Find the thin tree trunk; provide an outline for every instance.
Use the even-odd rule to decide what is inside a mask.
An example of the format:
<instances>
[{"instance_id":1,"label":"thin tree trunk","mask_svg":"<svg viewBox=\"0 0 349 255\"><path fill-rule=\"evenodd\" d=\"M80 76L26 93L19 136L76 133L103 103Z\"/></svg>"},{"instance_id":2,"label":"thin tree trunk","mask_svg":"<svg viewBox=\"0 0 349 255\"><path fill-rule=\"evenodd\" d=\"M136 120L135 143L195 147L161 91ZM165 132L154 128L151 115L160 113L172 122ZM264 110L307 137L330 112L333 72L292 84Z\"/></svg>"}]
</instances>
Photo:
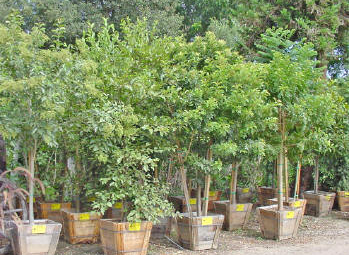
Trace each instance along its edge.
<instances>
[{"instance_id":1,"label":"thin tree trunk","mask_svg":"<svg viewBox=\"0 0 349 255\"><path fill-rule=\"evenodd\" d=\"M29 221L30 225L33 225L34 223L34 212L33 208L34 196L34 183L33 178L35 178L35 169L34 167L36 154L37 144L36 140L34 140L34 147L29 150L28 155L29 165L29 169L31 176L30 180L29 181Z\"/></svg>"},{"instance_id":2,"label":"thin tree trunk","mask_svg":"<svg viewBox=\"0 0 349 255\"><path fill-rule=\"evenodd\" d=\"M197 216L199 216L200 218L201 214L201 187L198 183L197 190L197 202L196 206L197 208Z\"/></svg>"},{"instance_id":3,"label":"thin tree trunk","mask_svg":"<svg viewBox=\"0 0 349 255\"><path fill-rule=\"evenodd\" d=\"M232 179L231 198L230 203L232 204L236 204L237 202L236 195L237 189L237 185L238 169L240 164L233 163L232 166L233 166L232 171Z\"/></svg>"},{"instance_id":4,"label":"thin tree trunk","mask_svg":"<svg viewBox=\"0 0 349 255\"><path fill-rule=\"evenodd\" d=\"M297 200L300 196L300 192L301 180L301 174L302 164L300 160L299 164L298 179L297 192L296 196L297 194Z\"/></svg>"},{"instance_id":5,"label":"thin tree trunk","mask_svg":"<svg viewBox=\"0 0 349 255\"><path fill-rule=\"evenodd\" d=\"M274 165L272 173L272 185L271 185L274 190L275 186L275 181L277 173L277 166L278 168L277 163L278 165L277 160L275 160L274 163Z\"/></svg>"},{"instance_id":6,"label":"thin tree trunk","mask_svg":"<svg viewBox=\"0 0 349 255\"><path fill-rule=\"evenodd\" d=\"M317 156L315 160L315 174L314 189L315 194L318 194L319 178L319 157Z\"/></svg>"},{"instance_id":7,"label":"thin tree trunk","mask_svg":"<svg viewBox=\"0 0 349 255\"><path fill-rule=\"evenodd\" d=\"M204 199L203 206L203 213L202 211L203 216L207 216L208 208L209 197L209 193L211 177L210 175L206 175L205 178L205 183L204 196L203 201Z\"/></svg>"},{"instance_id":8,"label":"thin tree trunk","mask_svg":"<svg viewBox=\"0 0 349 255\"><path fill-rule=\"evenodd\" d=\"M285 181L285 201L288 202L289 202L289 183L288 166L288 159L286 155L284 158L284 165Z\"/></svg>"},{"instance_id":9,"label":"thin tree trunk","mask_svg":"<svg viewBox=\"0 0 349 255\"><path fill-rule=\"evenodd\" d=\"M75 189L75 207L77 212L80 212L80 181L77 181ZM82 174L82 170L81 161L79 153L79 149L80 148L76 147L76 174L78 177Z\"/></svg>"},{"instance_id":10,"label":"thin tree trunk","mask_svg":"<svg viewBox=\"0 0 349 255\"><path fill-rule=\"evenodd\" d=\"M278 179L278 210L281 211L283 210L283 180L282 182L283 176L283 154L282 150L281 150L278 157L278 171L277 175Z\"/></svg>"},{"instance_id":11,"label":"thin tree trunk","mask_svg":"<svg viewBox=\"0 0 349 255\"><path fill-rule=\"evenodd\" d=\"M230 192L229 196L230 204L234 203L233 202L234 182L235 170L234 172L235 165L233 162L231 166L232 167L231 171L231 175L230 188L229 187Z\"/></svg>"}]
</instances>

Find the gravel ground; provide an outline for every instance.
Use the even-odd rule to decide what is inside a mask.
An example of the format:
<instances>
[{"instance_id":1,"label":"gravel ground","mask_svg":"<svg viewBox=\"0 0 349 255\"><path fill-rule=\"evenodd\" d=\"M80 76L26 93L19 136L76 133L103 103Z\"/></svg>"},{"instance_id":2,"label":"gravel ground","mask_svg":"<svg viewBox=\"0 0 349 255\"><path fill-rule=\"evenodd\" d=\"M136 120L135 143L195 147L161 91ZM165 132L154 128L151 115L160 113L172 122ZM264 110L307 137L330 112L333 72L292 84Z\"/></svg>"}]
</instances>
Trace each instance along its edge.
<instances>
[{"instance_id":1,"label":"gravel ground","mask_svg":"<svg viewBox=\"0 0 349 255\"><path fill-rule=\"evenodd\" d=\"M206 255L210 254L217 255L250 255L254 254L269 255L279 254L292 255L349 255L349 213L345 213L334 211L330 216L319 218L305 216L299 230L297 238L280 241L262 239L258 222L254 214L252 214L250 222L245 230L237 230L232 232L222 231L220 237L218 250L196 251L183 250L171 244L167 239L151 242L147 255L173 255L177 254L188 255ZM60 241L56 254L57 255L102 255L103 251L98 244L90 245L70 245L63 241Z\"/></svg>"}]
</instances>

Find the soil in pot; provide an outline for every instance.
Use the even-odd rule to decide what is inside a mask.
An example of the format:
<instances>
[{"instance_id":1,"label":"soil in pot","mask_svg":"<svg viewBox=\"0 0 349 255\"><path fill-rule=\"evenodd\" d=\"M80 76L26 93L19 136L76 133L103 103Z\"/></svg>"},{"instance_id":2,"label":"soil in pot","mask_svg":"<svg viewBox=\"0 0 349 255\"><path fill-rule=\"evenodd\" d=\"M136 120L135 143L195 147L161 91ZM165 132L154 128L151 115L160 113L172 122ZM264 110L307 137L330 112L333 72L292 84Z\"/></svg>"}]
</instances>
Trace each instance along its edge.
<instances>
[{"instance_id":1,"label":"soil in pot","mask_svg":"<svg viewBox=\"0 0 349 255\"><path fill-rule=\"evenodd\" d=\"M320 191L317 194L313 192L315 191L305 191L304 193L304 197L307 201L307 203L305 213L307 215L315 216L316 217L320 217L328 215L332 210L336 193Z\"/></svg>"},{"instance_id":2,"label":"soil in pot","mask_svg":"<svg viewBox=\"0 0 349 255\"><path fill-rule=\"evenodd\" d=\"M284 210L278 211L277 205L272 205L270 206L258 207L258 213L261 232L263 237L267 239L283 240L295 237L297 233L302 217L302 208L284 207Z\"/></svg>"},{"instance_id":3,"label":"soil in pot","mask_svg":"<svg viewBox=\"0 0 349 255\"><path fill-rule=\"evenodd\" d=\"M150 237L152 226L152 222L148 222L146 221L138 223L119 222L119 221L111 219L100 219L101 227L100 231L102 247L105 255L122 255L126 254L133 255L146 255Z\"/></svg>"},{"instance_id":4,"label":"soil in pot","mask_svg":"<svg viewBox=\"0 0 349 255\"><path fill-rule=\"evenodd\" d=\"M340 211L347 212L349 212L349 192L347 191L338 191L337 193L338 203Z\"/></svg>"},{"instance_id":5,"label":"soil in pot","mask_svg":"<svg viewBox=\"0 0 349 255\"><path fill-rule=\"evenodd\" d=\"M240 204L231 204L230 201L226 200L227 201L218 201L214 202L215 209L215 213L224 215L224 222L223 227L224 229L229 231L237 229L244 228L246 225L249 219L253 204L252 203Z\"/></svg>"},{"instance_id":6,"label":"soil in pot","mask_svg":"<svg viewBox=\"0 0 349 255\"><path fill-rule=\"evenodd\" d=\"M179 244L183 247L187 249L193 250L197 250L216 249L218 245L218 240L220 231L222 227L224 220L224 215L210 214L207 216L196 216L195 212L191 218L188 213L183 213L177 218L178 240Z\"/></svg>"},{"instance_id":7,"label":"soil in pot","mask_svg":"<svg viewBox=\"0 0 349 255\"><path fill-rule=\"evenodd\" d=\"M11 241L12 247L14 254L19 255L54 255L55 253L59 238L62 225L60 223L54 222L51 220L35 220L34 225L29 225L29 221L25 221L21 224L17 225L13 222L13 226L11 229Z\"/></svg>"},{"instance_id":8,"label":"soil in pot","mask_svg":"<svg viewBox=\"0 0 349 255\"><path fill-rule=\"evenodd\" d=\"M93 212L76 213L74 210L61 210L64 223L63 225L64 235L64 239L68 242L72 244L83 243L95 243L98 241L100 234L100 221L101 215L97 213Z\"/></svg>"}]
</instances>

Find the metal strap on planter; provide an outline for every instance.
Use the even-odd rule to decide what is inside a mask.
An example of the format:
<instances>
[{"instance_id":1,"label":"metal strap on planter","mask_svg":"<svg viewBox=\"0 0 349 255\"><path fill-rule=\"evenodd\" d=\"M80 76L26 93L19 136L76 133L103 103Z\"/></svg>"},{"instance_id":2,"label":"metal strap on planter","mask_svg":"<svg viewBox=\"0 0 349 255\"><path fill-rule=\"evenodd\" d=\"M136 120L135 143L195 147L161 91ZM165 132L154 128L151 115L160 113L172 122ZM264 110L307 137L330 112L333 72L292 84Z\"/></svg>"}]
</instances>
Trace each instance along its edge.
<instances>
[{"instance_id":1,"label":"metal strap on planter","mask_svg":"<svg viewBox=\"0 0 349 255\"><path fill-rule=\"evenodd\" d=\"M79 220L81 219L76 220L72 220L69 219L65 221L72 222L77 222L92 221L96 221L100 219L93 219Z\"/></svg>"},{"instance_id":2,"label":"metal strap on planter","mask_svg":"<svg viewBox=\"0 0 349 255\"><path fill-rule=\"evenodd\" d=\"M143 250L144 249L132 250L127 251L123 250L118 250L104 246L102 246L102 248L115 252L118 254L119 253L127 253L138 252L142 252Z\"/></svg>"},{"instance_id":3,"label":"metal strap on planter","mask_svg":"<svg viewBox=\"0 0 349 255\"><path fill-rule=\"evenodd\" d=\"M76 238L88 238L93 237L97 237L100 235L86 235L82 236L71 236L69 237Z\"/></svg>"},{"instance_id":4,"label":"metal strap on planter","mask_svg":"<svg viewBox=\"0 0 349 255\"><path fill-rule=\"evenodd\" d=\"M222 226L223 224L218 223L207 225L199 225L197 224L193 225L195 224L180 223L177 222L177 224L182 226L186 226L191 227L189 226L196 227L203 227L218 226Z\"/></svg>"},{"instance_id":5,"label":"metal strap on planter","mask_svg":"<svg viewBox=\"0 0 349 255\"><path fill-rule=\"evenodd\" d=\"M143 232L147 232L146 228L145 230L132 231L128 230L120 231L116 231L103 228L100 229L103 230L114 233L128 233Z\"/></svg>"}]
</instances>

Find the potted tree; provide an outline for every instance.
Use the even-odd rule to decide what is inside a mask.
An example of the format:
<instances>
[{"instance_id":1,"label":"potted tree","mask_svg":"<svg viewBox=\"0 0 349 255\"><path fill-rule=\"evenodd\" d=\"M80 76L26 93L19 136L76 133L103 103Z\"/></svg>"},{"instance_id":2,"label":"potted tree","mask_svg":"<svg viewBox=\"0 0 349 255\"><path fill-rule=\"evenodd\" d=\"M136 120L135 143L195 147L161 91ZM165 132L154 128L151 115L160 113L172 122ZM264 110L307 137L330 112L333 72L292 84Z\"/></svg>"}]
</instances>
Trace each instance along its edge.
<instances>
[{"instance_id":1,"label":"potted tree","mask_svg":"<svg viewBox=\"0 0 349 255\"><path fill-rule=\"evenodd\" d=\"M315 64L310 58L316 54L311 48L310 44L305 43L295 46L288 55L274 52L273 59L267 67L268 73L266 76L266 86L270 94L270 99L278 104L278 139L274 137L274 141L279 141L278 150L278 159L277 163L278 169L278 191L277 206L260 207L259 212L259 218L262 234L265 238L269 238L281 240L294 237L297 233L298 228L302 217L302 208L284 206L283 199L283 191L288 189L288 184L287 157L301 155L308 137L305 134L304 130L311 130L306 113L313 105L309 103L309 99L316 97L316 93L321 90L321 70L314 68ZM287 202L288 196L285 197ZM303 117L300 119L301 113Z\"/></svg>"},{"instance_id":2,"label":"potted tree","mask_svg":"<svg viewBox=\"0 0 349 255\"><path fill-rule=\"evenodd\" d=\"M62 224L47 220L34 220L33 204L36 154L40 143L44 142L50 145L55 146L55 135L59 130L56 117L60 108L58 102L63 102L59 77L65 73L65 64L69 62L69 52L63 49L58 50L53 47L47 50L42 49L48 38L40 27L34 27L31 33L26 33L21 29L22 19L17 16L12 16L6 26L1 25L1 31L8 40L0 42L0 55L4 60L4 65L0 71L3 78L1 84L0 100L5 103L0 109L1 115L6 117L1 119L1 130L7 130L4 134L7 138L16 139L21 142L21 147L26 155L30 174L29 187L29 220L13 227L12 240L16 254L54 254Z\"/></svg>"}]
</instances>

